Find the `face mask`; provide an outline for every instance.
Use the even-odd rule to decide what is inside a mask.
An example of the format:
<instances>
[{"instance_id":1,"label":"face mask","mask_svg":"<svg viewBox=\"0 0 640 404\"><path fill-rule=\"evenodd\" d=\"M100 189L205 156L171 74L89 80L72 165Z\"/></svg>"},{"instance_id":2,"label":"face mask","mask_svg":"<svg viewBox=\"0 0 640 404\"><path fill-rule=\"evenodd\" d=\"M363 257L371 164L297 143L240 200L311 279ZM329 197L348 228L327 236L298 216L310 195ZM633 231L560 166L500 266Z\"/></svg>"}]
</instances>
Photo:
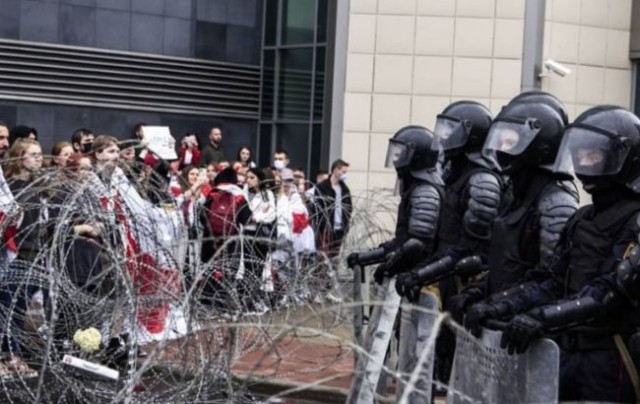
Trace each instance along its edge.
<instances>
[{"instance_id":1,"label":"face mask","mask_svg":"<svg viewBox=\"0 0 640 404\"><path fill-rule=\"evenodd\" d=\"M84 143L86 144L82 144L82 153L87 154L91 151L92 147L92 143Z\"/></svg>"},{"instance_id":2,"label":"face mask","mask_svg":"<svg viewBox=\"0 0 640 404\"><path fill-rule=\"evenodd\" d=\"M285 165L283 161L281 160L275 160L274 163L274 167L279 171L283 170L285 167Z\"/></svg>"},{"instance_id":3,"label":"face mask","mask_svg":"<svg viewBox=\"0 0 640 404\"><path fill-rule=\"evenodd\" d=\"M343 181L344 182L347 178L347 174L342 174L338 177L339 181Z\"/></svg>"}]
</instances>

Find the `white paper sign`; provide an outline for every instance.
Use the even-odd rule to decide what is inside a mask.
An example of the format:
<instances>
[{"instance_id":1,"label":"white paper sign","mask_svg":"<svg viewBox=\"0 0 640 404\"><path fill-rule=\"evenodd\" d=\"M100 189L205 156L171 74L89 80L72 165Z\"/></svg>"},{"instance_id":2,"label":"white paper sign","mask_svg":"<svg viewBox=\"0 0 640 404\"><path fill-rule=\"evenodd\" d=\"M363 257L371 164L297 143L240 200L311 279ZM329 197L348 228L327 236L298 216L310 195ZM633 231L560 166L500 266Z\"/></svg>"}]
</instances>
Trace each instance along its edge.
<instances>
[{"instance_id":1,"label":"white paper sign","mask_svg":"<svg viewBox=\"0 0 640 404\"><path fill-rule=\"evenodd\" d=\"M161 158L165 160L176 160L178 157L175 150L175 138L171 135L169 127L163 126L142 126L143 139L143 143L146 144L148 149Z\"/></svg>"}]
</instances>

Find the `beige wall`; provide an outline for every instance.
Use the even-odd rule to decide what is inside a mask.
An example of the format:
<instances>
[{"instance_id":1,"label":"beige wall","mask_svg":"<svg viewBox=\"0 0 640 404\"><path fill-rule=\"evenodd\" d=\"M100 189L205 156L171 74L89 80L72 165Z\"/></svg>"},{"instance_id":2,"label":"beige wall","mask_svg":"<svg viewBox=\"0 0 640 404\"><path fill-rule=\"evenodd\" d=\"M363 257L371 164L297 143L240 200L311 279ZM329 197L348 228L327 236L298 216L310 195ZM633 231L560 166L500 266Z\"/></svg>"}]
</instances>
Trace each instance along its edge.
<instances>
[{"instance_id":1,"label":"beige wall","mask_svg":"<svg viewBox=\"0 0 640 404\"><path fill-rule=\"evenodd\" d=\"M632 65L629 59L629 47L632 0L547 0L544 51L544 59L550 58L570 68L573 72L565 77L551 75L542 79L542 89L553 93L564 102L573 118L591 106L601 104L614 104L629 108L631 103Z\"/></svg>"},{"instance_id":2,"label":"beige wall","mask_svg":"<svg viewBox=\"0 0 640 404\"><path fill-rule=\"evenodd\" d=\"M524 8L525 0L351 0L350 5L342 145L342 156L351 163L350 185L354 191L379 187L392 187L395 181L394 172L383 168L388 138L400 127L410 124L418 124L432 128L437 114L451 102L462 99L472 99L484 103L495 113L520 90ZM631 0L547 0L544 55L565 64L572 69L572 73L564 78L552 76L542 78L543 89L558 95L567 105L572 117L589 106L605 102L629 106L631 78L631 65L628 59L628 52Z\"/></svg>"},{"instance_id":3,"label":"beige wall","mask_svg":"<svg viewBox=\"0 0 640 404\"><path fill-rule=\"evenodd\" d=\"M553 74L542 78L542 89L558 96L565 103L571 120L590 107L600 104L613 104L627 108L631 107L632 66L629 56L629 46L631 19L631 0L547 0L543 59L550 58L570 68L572 73L564 77ZM590 197L581 190L581 204L590 203Z\"/></svg>"}]
</instances>

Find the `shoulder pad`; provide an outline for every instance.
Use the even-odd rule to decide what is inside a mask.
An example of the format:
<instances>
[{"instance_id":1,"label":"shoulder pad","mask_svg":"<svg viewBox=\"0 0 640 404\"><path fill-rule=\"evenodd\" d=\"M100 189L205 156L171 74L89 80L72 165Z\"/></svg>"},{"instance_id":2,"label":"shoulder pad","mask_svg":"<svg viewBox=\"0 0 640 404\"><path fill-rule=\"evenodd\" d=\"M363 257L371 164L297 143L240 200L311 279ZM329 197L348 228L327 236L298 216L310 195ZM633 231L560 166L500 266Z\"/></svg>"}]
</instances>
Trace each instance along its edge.
<instances>
[{"instance_id":1,"label":"shoulder pad","mask_svg":"<svg viewBox=\"0 0 640 404\"><path fill-rule=\"evenodd\" d=\"M463 217L463 227L467 234L479 239L489 239L491 232L492 221L498 216L502 198L500 181L491 173L484 172L475 174L469 179L468 186L468 205Z\"/></svg>"},{"instance_id":2,"label":"shoulder pad","mask_svg":"<svg viewBox=\"0 0 640 404\"><path fill-rule=\"evenodd\" d=\"M579 191L575 182L571 180L572 181L557 181L555 184L557 187L574 196L575 198L578 202L579 204L579 195L580 195Z\"/></svg>"},{"instance_id":3,"label":"shoulder pad","mask_svg":"<svg viewBox=\"0 0 640 404\"><path fill-rule=\"evenodd\" d=\"M577 194L572 193L564 187L555 187L548 187L543 193L538 205L538 211L540 215L540 260L539 267L543 268L550 265L557 244L566 225L578 209L578 202L577 189L573 188Z\"/></svg>"},{"instance_id":4,"label":"shoulder pad","mask_svg":"<svg viewBox=\"0 0 640 404\"><path fill-rule=\"evenodd\" d=\"M440 197L440 193L438 191L436 187L430 184L421 183L417 185L412 189L410 197L412 201L417 199L424 198L434 198L439 201Z\"/></svg>"},{"instance_id":5,"label":"shoulder pad","mask_svg":"<svg viewBox=\"0 0 640 404\"><path fill-rule=\"evenodd\" d=\"M493 174L485 172L475 174L468 180L468 186L470 197L478 201L487 198L490 205L492 205L497 201L498 205L496 207L500 204L502 189L500 180Z\"/></svg>"},{"instance_id":6,"label":"shoulder pad","mask_svg":"<svg viewBox=\"0 0 640 404\"><path fill-rule=\"evenodd\" d=\"M575 213L579 205L579 198L577 190L573 184L569 183L572 187L559 186L557 187L548 187L543 193L538 204L539 212L545 216L558 216L569 217Z\"/></svg>"},{"instance_id":7,"label":"shoulder pad","mask_svg":"<svg viewBox=\"0 0 640 404\"><path fill-rule=\"evenodd\" d=\"M432 239L436 236L437 226L439 220L441 199L440 194L434 185L427 184L419 184L412 191L410 197L409 228L408 230L410 235L421 240L426 239Z\"/></svg>"}]
</instances>

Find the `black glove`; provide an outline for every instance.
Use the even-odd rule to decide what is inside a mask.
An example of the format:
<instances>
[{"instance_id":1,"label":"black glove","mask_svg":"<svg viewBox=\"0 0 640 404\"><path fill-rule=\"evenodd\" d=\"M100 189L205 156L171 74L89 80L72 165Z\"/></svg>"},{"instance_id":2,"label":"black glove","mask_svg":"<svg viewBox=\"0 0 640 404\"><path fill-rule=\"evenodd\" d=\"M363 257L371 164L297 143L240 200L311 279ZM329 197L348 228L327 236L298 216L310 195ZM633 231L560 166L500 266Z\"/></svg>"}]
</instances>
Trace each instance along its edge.
<instances>
[{"instance_id":1,"label":"black glove","mask_svg":"<svg viewBox=\"0 0 640 404\"><path fill-rule=\"evenodd\" d=\"M359 259L359 254L358 252L354 252L350 254L349 254L347 258L347 265L349 268L353 268L355 266L360 264Z\"/></svg>"},{"instance_id":2,"label":"black glove","mask_svg":"<svg viewBox=\"0 0 640 404\"><path fill-rule=\"evenodd\" d=\"M501 340L501 347L508 350L508 354L521 354L525 352L532 341L543 336L544 326L539 317L531 313L527 314L521 314L514 317L509 323L507 327L503 330Z\"/></svg>"},{"instance_id":3,"label":"black glove","mask_svg":"<svg viewBox=\"0 0 640 404\"><path fill-rule=\"evenodd\" d=\"M384 264L387 272L390 277L400 272L399 264L401 263L402 256L402 252L398 251L395 251L390 253L386 256Z\"/></svg>"},{"instance_id":4,"label":"black glove","mask_svg":"<svg viewBox=\"0 0 640 404\"><path fill-rule=\"evenodd\" d=\"M380 285L382 285L384 278L388 275L385 263L381 263L383 264L378 265L375 271L373 276L376 283Z\"/></svg>"},{"instance_id":5,"label":"black glove","mask_svg":"<svg viewBox=\"0 0 640 404\"><path fill-rule=\"evenodd\" d=\"M391 251L396 248L396 244L395 240L388 240L390 241L386 241L378 245L378 248L382 248L387 252Z\"/></svg>"},{"instance_id":6,"label":"black glove","mask_svg":"<svg viewBox=\"0 0 640 404\"><path fill-rule=\"evenodd\" d=\"M504 314L504 310L500 306L493 304L488 304L484 302L479 302L469 308L464 319L464 326L476 337L480 337L482 328L487 320L498 319Z\"/></svg>"},{"instance_id":7,"label":"black glove","mask_svg":"<svg viewBox=\"0 0 640 404\"><path fill-rule=\"evenodd\" d=\"M412 271L398 274L395 285L397 293L401 296L405 296L410 302L414 302L418 300L420 295L421 283L416 273Z\"/></svg>"},{"instance_id":8,"label":"black glove","mask_svg":"<svg viewBox=\"0 0 640 404\"><path fill-rule=\"evenodd\" d=\"M480 301L484 296L484 292L480 288L471 286L465 289L459 294L451 297L447 302L447 306L454 320L458 323L462 324L464 315L467 309L472 305Z\"/></svg>"},{"instance_id":9,"label":"black glove","mask_svg":"<svg viewBox=\"0 0 640 404\"><path fill-rule=\"evenodd\" d=\"M476 255L471 255L473 256L468 256L458 261L455 267L455 273L459 276L463 278L467 278L478 274L486 270L486 265L484 265L482 261L480 256Z\"/></svg>"}]
</instances>

